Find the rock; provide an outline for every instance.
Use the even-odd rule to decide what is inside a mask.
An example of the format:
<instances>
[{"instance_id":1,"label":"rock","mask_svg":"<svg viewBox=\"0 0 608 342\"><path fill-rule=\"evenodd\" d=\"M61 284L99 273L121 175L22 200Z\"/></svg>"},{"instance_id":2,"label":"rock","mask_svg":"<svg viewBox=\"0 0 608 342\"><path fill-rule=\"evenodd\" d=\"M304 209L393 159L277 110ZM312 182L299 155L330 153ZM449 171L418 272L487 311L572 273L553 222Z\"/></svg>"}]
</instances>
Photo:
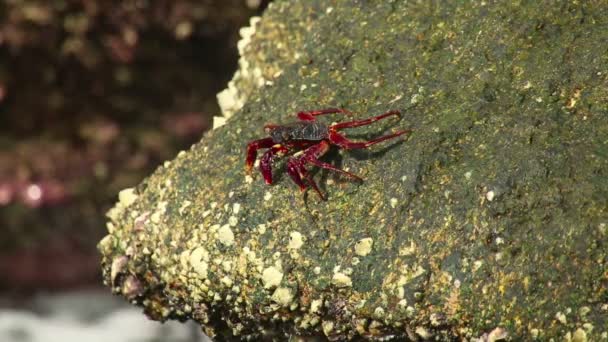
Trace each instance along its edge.
<instances>
[{"instance_id":1,"label":"rock","mask_svg":"<svg viewBox=\"0 0 608 342\"><path fill-rule=\"evenodd\" d=\"M387 1L327 1L293 0L273 3L241 49L243 61L232 85L241 105L223 125L208 133L200 143L159 169L137 187L133 203L112 212L113 231L100 244L106 281L119 294L128 276L137 276L140 296L132 299L153 319L194 319L218 340L324 334L331 339L399 337L442 340L560 338L573 334L597 341L605 333L608 317L600 312L608 297L608 262L606 226L608 219L608 109L607 10L588 3L538 4L480 3L440 4ZM293 121L295 111L344 106L363 118L397 108L404 113L401 119L349 130L353 138L366 139L398 129L413 129L410 137L364 150L331 152L325 159L365 178L361 185L323 171L314 175L330 198L324 203L311 191L303 195L285 174L283 162L274 165L276 185L267 187L257 172L248 178L243 169L246 142L263 137L263 123ZM112 275L112 264L121 263L120 273ZM554 319L559 312L566 318L560 324ZM337 115L323 119L338 121L345 119ZM595 329L581 331L582 323ZM294 248L294 231L300 243Z\"/></svg>"}]
</instances>

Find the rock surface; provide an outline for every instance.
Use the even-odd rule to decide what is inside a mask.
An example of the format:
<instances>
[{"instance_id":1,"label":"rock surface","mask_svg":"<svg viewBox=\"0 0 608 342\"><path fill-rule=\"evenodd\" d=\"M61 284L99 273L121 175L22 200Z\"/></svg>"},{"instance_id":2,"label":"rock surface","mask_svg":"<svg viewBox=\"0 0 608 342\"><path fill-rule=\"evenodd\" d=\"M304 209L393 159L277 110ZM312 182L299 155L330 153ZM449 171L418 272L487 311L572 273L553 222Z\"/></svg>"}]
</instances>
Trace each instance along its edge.
<instances>
[{"instance_id":1,"label":"rock surface","mask_svg":"<svg viewBox=\"0 0 608 342\"><path fill-rule=\"evenodd\" d=\"M590 4L488 4L484 2L434 5L428 2L291 0L272 3L245 47L241 45L241 70L231 85L233 117L135 188L125 190L110 215L109 234L100 244L106 283L157 319L194 319L218 340L248 337L323 334L332 340L360 337L402 337L412 339L545 339L597 340L608 337L608 120L607 8ZM403 120L383 122L349 131L351 137L365 139L408 127L414 131L408 139L360 151L334 152L325 159L366 178L360 185L322 171L314 175L330 198L322 203L312 191L303 196L284 174L281 162L275 166L276 185L266 187L258 173L248 178L244 172L244 147L248 141L262 137L264 122L291 122L296 111L338 106L348 108L361 118L393 109L403 110Z\"/></svg>"}]
</instances>

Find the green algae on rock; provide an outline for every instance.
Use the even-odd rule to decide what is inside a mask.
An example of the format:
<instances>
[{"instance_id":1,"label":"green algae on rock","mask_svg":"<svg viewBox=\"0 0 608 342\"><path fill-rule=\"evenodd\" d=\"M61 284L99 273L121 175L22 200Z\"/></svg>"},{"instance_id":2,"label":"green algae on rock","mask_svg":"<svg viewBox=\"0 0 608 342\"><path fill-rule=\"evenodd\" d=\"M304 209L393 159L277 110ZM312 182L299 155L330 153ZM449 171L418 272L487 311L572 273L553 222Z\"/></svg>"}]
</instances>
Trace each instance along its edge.
<instances>
[{"instance_id":1,"label":"green algae on rock","mask_svg":"<svg viewBox=\"0 0 608 342\"><path fill-rule=\"evenodd\" d=\"M599 340L608 336L608 60L605 47L608 42L608 8L590 3L508 3L466 2L461 4L394 1L331 1L290 0L272 3L241 53L258 55L255 62L259 82L236 82L239 104L226 124L208 133L200 143L168 162L135 189L124 191L110 215L109 234L100 244L106 283L157 319L194 319L217 340L272 338L283 340L290 335L325 335L331 340L367 338L522 340L535 339ZM326 203L301 193L277 170L277 184L269 187L256 175L244 175L244 147L248 141L261 137L263 123L292 121L296 111L341 105L364 117L396 108L406 113L401 121L353 129L351 135L364 139L386 129L412 128L414 132L407 140L362 151L340 151L327 158L366 179L361 186L320 171L316 176L330 197Z\"/></svg>"}]
</instances>

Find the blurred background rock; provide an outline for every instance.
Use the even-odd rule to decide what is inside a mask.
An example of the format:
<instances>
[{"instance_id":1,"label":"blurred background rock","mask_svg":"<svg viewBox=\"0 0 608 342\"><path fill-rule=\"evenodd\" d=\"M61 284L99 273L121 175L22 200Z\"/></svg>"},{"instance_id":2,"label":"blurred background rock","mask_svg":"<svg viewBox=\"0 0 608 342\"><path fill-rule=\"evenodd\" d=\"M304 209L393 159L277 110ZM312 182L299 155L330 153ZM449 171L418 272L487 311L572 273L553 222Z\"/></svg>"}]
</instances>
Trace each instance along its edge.
<instances>
[{"instance_id":1,"label":"blurred background rock","mask_svg":"<svg viewBox=\"0 0 608 342\"><path fill-rule=\"evenodd\" d=\"M86 0L57 0L51 1L5 0L0 3L0 292L0 305L4 308L24 308L43 292L101 287L96 244L105 233L105 213L113 203L119 190L136 184L160 163L196 142L210 125L212 116L220 114L215 95L226 86L236 68L238 33L252 15L261 14L269 0L118 0L108 1Z\"/></svg>"}]
</instances>

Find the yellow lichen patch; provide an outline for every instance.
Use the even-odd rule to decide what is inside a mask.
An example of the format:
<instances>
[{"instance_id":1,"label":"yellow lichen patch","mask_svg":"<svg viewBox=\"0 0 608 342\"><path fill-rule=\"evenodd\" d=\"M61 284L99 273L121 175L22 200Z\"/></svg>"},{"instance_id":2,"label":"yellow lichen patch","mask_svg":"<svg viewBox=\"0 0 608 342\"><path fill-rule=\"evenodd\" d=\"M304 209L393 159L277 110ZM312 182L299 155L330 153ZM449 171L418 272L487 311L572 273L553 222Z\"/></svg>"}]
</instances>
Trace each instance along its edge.
<instances>
[{"instance_id":1,"label":"yellow lichen patch","mask_svg":"<svg viewBox=\"0 0 608 342\"><path fill-rule=\"evenodd\" d=\"M226 124L227 118L219 116L214 116L213 119L213 123L212 128L215 129L224 125ZM224 97L223 97L219 99L221 102Z\"/></svg>"},{"instance_id":2,"label":"yellow lichen patch","mask_svg":"<svg viewBox=\"0 0 608 342\"><path fill-rule=\"evenodd\" d=\"M264 285L264 288L270 288L278 286L282 280L283 276L283 272L282 272L277 268L273 266L271 266L263 270L262 276L262 280Z\"/></svg>"},{"instance_id":3,"label":"yellow lichen patch","mask_svg":"<svg viewBox=\"0 0 608 342\"><path fill-rule=\"evenodd\" d=\"M564 325L568 324L567 323L567 318L565 314L560 311L561 312L556 313L555 318L556 320Z\"/></svg>"},{"instance_id":4,"label":"yellow lichen patch","mask_svg":"<svg viewBox=\"0 0 608 342\"><path fill-rule=\"evenodd\" d=\"M317 313L323 304L323 299L315 299L317 300L313 300L310 305L310 313Z\"/></svg>"},{"instance_id":5,"label":"yellow lichen patch","mask_svg":"<svg viewBox=\"0 0 608 342\"><path fill-rule=\"evenodd\" d=\"M233 281L230 277L226 276L224 276L221 280L222 284L223 284L227 287L232 287L233 283Z\"/></svg>"},{"instance_id":6,"label":"yellow lichen patch","mask_svg":"<svg viewBox=\"0 0 608 342\"><path fill-rule=\"evenodd\" d=\"M397 282L397 286L402 286L406 284L412 279L417 277L425 273L426 271L422 266L418 265L414 267L410 267L407 265L403 265L400 270L402 274L399 278Z\"/></svg>"},{"instance_id":7,"label":"yellow lichen patch","mask_svg":"<svg viewBox=\"0 0 608 342\"><path fill-rule=\"evenodd\" d=\"M107 221L106 226L108 233L112 234L114 232L115 228L114 224L112 222L108 222Z\"/></svg>"},{"instance_id":8,"label":"yellow lichen patch","mask_svg":"<svg viewBox=\"0 0 608 342\"><path fill-rule=\"evenodd\" d=\"M138 196L135 192L135 188L128 188L119 192L119 200L117 204L113 208L108 211L107 215L111 221L118 222L120 217L124 214L125 210L132 204L135 202Z\"/></svg>"},{"instance_id":9,"label":"yellow lichen patch","mask_svg":"<svg viewBox=\"0 0 608 342\"><path fill-rule=\"evenodd\" d=\"M223 245L228 246L232 246L234 243L234 234L231 229L229 224L226 224L218 229L218 239Z\"/></svg>"},{"instance_id":10,"label":"yellow lichen patch","mask_svg":"<svg viewBox=\"0 0 608 342\"><path fill-rule=\"evenodd\" d=\"M359 240L355 245L355 253L360 256L365 256L369 254L371 252L373 244L373 239L371 238L366 238Z\"/></svg>"},{"instance_id":11,"label":"yellow lichen patch","mask_svg":"<svg viewBox=\"0 0 608 342\"><path fill-rule=\"evenodd\" d=\"M259 233L260 234L264 234L266 231L266 225L264 224L259 224L257 228L257 229Z\"/></svg>"},{"instance_id":12,"label":"yellow lichen patch","mask_svg":"<svg viewBox=\"0 0 608 342\"><path fill-rule=\"evenodd\" d=\"M265 191L264 197L264 201L268 201L272 198L272 194L271 193L267 191L266 193Z\"/></svg>"},{"instance_id":13,"label":"yellow lichen patch","mask_svg":"<svg viewBox=\"0 0 608 342\"><path fill-rule=\"evenodd\" d=\"M151 222L155 224L159 224L161 221L161 216L165 214L167 202L160 202L157 206L157 210L154 211L150 217Z\"/></svg>"},{"instance_id":14,"label":"yellow lichen patch","mask_svg":"<svg viewBox=\"0 0 608 342\"><path fill-rule=\"evenodd\" d=\"M238 274L242 275L246 275L247 273L247 268L248 264L247 259L247 255L244 253L240 253L236 261L236 270Z\"/></svg>"},{"instance_id":15,"label":"yellow lichen patch","mask_svg":"<svg viewBox=\"0 0 608 342\"><path fill-rule=\"evenodd\" d=\"M352 285L352 281L350 277L345 274L340 272L335 272L332 278L332 283L337 286L340 287L351 287Z\"/></svg>"},{"instance_id":16,"label":"yellow lichen patch","mask_svg":"<svg viewBox=\"0 0 608 342\"><path fill-rule=\"evenodd\" d=\"M180 215L183 215L185 211L192 203L191 201L185 200L182 204L178 211Z\"/></svg>"},{"instance_id":17,"label":"yellow lichen patch","mask_svg":"<svg viewBox=\"0 0 608 342\"><path fill-rule=\"evenodd\" d=\"M234 216L230 216L232 217L229 217L228 222L230 226L235 227L238 223L238 218Z\"/></svg>"},{"instance_id":18,"label":"yellow lichen patch","mask_svg":"<svg viewBox=\"0 0 608 342\"><path fill-rule=\"evenodd\" d=\"M114 243L114 239L112 235L107 235L99 242L99 246L100 250L104 251L109 249L110 248L111 248Z\"/></svg>"},{"instance_id":19,"label":"yellow lichen patch","mask_svg":"<svg viewBox=\"0 0 608 342\"><path fill-rule=\"evenodd\" d=\"M197 274L203 278L207 278L209 265L208 266L209 257L209 253L205 248L201 247L197 247L190 253L189 262L193 269Z\"/></svg>"},{"instance_id":20,"label":"yellow lichen patch","mask_svg":"<svg viewBox=\"0 0 608 342\"><path fill-rule=\"evenodd\" d=\"M297 232L291 232L290 234L289 243L287 247L289 249L299 249L303 244L303 239L302 234L296 231Z\"/></svg>"},{"instance_id":21,"label":"yellow lichen patch","mask_svg":"<svg viewBox=\"0 0 608 342\"><path fill-rule=\"evenodd\" d=\"M407 245L402 246L399 250L399 256L407 256L412 255L416 253L417 247L414 241L412 240L411 240L409 245L405 246Z\"/></svg>"},{"instance_id":22,"label":"yellow lichen patch","mask_svg":"<svg viewBox=\"0 0 608 342\"><path fill-rule=\"evenodd\" d=\"M226 272L230 272L232 270L232 266L233 262L228 260L225 260L221 262L221 265L224 271Z\"/></svg>"},{"instance_id":23,"label":"yellow lichen patch","mask_svg":"<svg viewBox=\"0 0 608 342\"><path fill-rule=\"evenodd\" d=\"M217 94L218 102L224 116L227 118L240 109L245 103L248 94L243 92L241 87L237 87L237 82L251 83L260 86L264 84L265 80L259 67L256 66L255 60L251 60L246 57L247 46L249 45L256 30L256 25L260 20L259 16L250 18L250 26L241 28L239 32L242 38L237 44L240 56L239 63L239 68L229 83L226 89ZM214 124L214 129L217 127Z\"/></svg>"},{"instance_id":24,"label":"yellow lichen patch","mask_svg":"<svg viewBox=\"0 0 608 342\"><path fill-rule=\"evenodd\" d=\"M424 340L427 340L431 338L432 337L432 333L429 330L422 326L419 326L415 328L415 333L419 336Z\"/></svg>"},{"instance_id":25,"label":"yellow lichen patch","mask_svg":"<svg viewBox=\"0 0 608 342\"><path fill-rule=\"evenodd\" d=\"M570 98L566 101L566 108L571 109L575 107L577 103L580 98L581 93L581 89L575 89L573 93Z\"/></svg>"},{"instance_id":26,"label":"yellow lichen patch","mask_svg":"<svg viewBox=\"0 0 608 342\"><path fill-rule=\"evenodd\" d=\"M586 332L582 328L578 328L574 333L572 336L572 341L575 342L586 342L587 340L587 336Z\"/></svg>"},{"instance_id":27,"label":"yellow lichen patch","mask_svg":"<svg viewBox=\"0 0 608 342\"><path fill-rule=\"evenodd\" d=\"M294 295L293 291L289 288L284 287L280 287L275 290L271 298L275 302L280 305L285 307L290 305L293 301Z\"/></svg>"},{"instance_id":28,"label":"yellow lichen patch","mask_svg":"<svg viewBox=\"0 0 608 342\"><path fill-rule=\"evenodd\" d=\"M322 324L322 329L325 335L328 336L330 335L334 328L334 323L331 321L324 321Z\"/></svg>"},{"instance_id":29,"label":"yellow lichen patch","mask_svg":"<svg viewBox=\"0 0 608 342\"><path fill-rule=\"evenodd\" d=\"M118 195L119 203L125 207L127 207L134 203L138 196L137 195L134 188L128 188L121 190Z\"/></svg>"},{"instance_id":30,"label":"yellow lichen patch","mask_svg":"<svg viewBox=\"0 0 608 342\"><path fill-rule=\"evenodd\" d=\"M374 316L379 319L380 319L384 318L385 314L385 312L384 308L380 307L376 307L374 310Z\"/></svg>"}]
</instances>

